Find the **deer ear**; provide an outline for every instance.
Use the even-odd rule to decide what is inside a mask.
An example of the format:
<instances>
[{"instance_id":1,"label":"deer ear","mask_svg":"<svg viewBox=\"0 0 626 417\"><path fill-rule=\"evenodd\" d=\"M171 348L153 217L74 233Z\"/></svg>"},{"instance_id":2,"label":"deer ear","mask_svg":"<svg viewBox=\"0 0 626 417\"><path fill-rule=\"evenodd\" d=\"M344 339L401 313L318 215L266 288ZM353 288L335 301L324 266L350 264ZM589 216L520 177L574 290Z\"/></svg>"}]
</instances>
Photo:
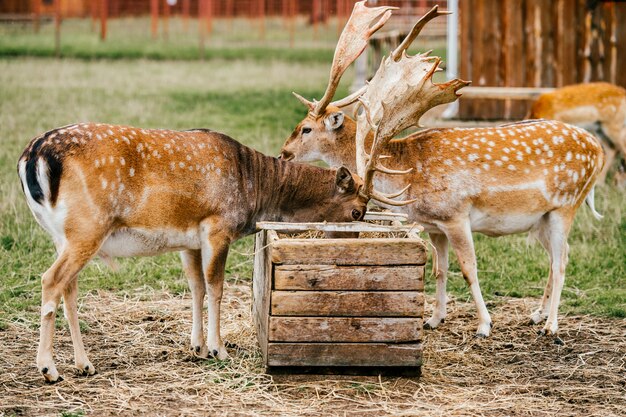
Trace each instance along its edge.
<instances>
[{"instance_id":1,"label":"deer ear","mask_svg":"<svg viewBox=\"0 0 626 417\"><path fill-rule=\"evenodd\" d=\"M336 179L336 183L338 190L342 193L352 193L355 189L355 182L353 177L350 171L346 168L342 166L337 170Z\"/></svg>"},{"instance_id":2,"label":"deer ear","mask_svg":"<svg viewBox=\"0 0 626 417\"><path fill-rule=\"evenodd\" d=\"M336 111L338 112L333 112L328 115L324 120L324 124L327 130L331 131L337 129L343 125L344 119L344 113L341 111Z\"/></svg>"}]
</instances>

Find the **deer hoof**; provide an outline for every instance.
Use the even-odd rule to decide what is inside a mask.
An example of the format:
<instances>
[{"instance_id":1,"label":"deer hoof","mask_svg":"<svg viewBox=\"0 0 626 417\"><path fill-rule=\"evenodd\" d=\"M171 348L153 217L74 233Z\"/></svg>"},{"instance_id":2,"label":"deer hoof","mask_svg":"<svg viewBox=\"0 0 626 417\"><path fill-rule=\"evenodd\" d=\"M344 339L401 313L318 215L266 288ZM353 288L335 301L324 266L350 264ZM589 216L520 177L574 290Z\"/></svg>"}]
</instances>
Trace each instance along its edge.
<instances>
[{"instance_id":1,"label":"deer hoof","mask_svg":"<svg viewBox=\"0 0 626 417\"><path fill-rule=\"evenodd\" d=\"M194 356L202 358L206 358L209 357L209 351L207 346L206 345L202 346L196 345L195 346L191 346L190 350Z\"/></svg>"},{"instance_id":2,"label":"deer hoof","mask_svg":"<svg viewBox=\"0 0 626 417\"><path fill-rule=\"evenodd\" d=\"M63 380L63 379L58 373L55 366L53 365L51 366L45 366L41 368L40 369L41 374L42 373L45 379L45 382L51 384L59 382Z\"/></svg>"},{"instance_id":3,"label":"deer hoof","mask_svg":"<svg viewBox=\"0 0 626 417\"><path fill-rule=\"evenodd\" d=\"M424 322L423 328L426 330L432 330L436 328L440 325L444 323L445 323L445 318L443 318L439 320L432 318L425 323Z\"/></svg>"},{"instance_id":4,"label":"deer hoof","mask_svg":"<svg viewBox=\"0 0 626 417\"><path fill-rule=\"evenodd\" d=\"M76 364L76 367L81 375L84 376L91 376L95 374L96 374L96 370L94 366L90 363L87 363L83 365Z\"/></svg>"}]
</instances>

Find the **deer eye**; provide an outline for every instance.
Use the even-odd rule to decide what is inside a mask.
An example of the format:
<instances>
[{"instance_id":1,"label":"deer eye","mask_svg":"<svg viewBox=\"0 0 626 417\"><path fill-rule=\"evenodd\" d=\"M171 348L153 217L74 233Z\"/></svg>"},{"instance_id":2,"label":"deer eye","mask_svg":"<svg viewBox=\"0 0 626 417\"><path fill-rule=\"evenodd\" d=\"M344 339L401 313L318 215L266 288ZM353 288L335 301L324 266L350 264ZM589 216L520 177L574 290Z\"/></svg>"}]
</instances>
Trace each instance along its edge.
<instances>
[{"instance_id":1,"label":"deer eye","mask_svg":"<svg viewBox=\"0 0 626 417\"><path fill-rule=\"evenodd\" d=\"M351 213L353 219L355 220L359 220L361 217L361 212L359 210L353 209Z\"/></svg>"},{"instance_id":2,"label":"deer eye","mask_svg":"<svg viewBox=\"0 0 626 417\"><path fill-rule=\"evenodd\" d=\"M309 127L305 127L303 128L302 129L302 134L307 134L311 132L313 130Z\"/></svg>"}]
</instances>

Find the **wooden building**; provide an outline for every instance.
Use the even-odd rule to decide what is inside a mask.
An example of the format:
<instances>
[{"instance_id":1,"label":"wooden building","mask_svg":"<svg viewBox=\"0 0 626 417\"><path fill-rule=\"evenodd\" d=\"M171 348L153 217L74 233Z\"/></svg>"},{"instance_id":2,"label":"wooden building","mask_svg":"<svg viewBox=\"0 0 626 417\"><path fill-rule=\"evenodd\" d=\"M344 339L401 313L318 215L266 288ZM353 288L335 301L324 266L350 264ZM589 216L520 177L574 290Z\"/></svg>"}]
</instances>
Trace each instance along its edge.
<instances>
[{"instance_id":1,"label":"wooden building","mask_svg":"<svg viewBox=\"0 0 626 417\"><path fill-rule=\"evenodd\" d=\"M472 81L474 86L515 87L558 87L576 83L603 80L626 87L626 2L597 0L460 0L460 78ZM459 116L464 119L520 119L527 113L528 102L518 100L486 100L461 98Z\"/></svg>"}]
</instances>

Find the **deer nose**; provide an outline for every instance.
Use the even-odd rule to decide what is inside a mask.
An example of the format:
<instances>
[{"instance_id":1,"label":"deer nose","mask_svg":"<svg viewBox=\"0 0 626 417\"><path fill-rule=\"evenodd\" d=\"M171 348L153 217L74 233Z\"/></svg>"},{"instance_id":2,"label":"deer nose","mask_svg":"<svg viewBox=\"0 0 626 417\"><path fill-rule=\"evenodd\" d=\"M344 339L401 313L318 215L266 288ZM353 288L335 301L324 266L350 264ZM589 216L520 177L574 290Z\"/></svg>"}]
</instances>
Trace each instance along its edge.
<instances>
[{"instance_id":1,"label":"deer nose","mask_svg":"<svg viewBox=\"0 0 626 417\"><path fill-rule=\"evenodd\" d=\"M278 157L280 159L282 159L288 161L292 160L295 156L294 154L290 152L285 150L281 150L281 152Z\"/></svg>"}]
</instances>

